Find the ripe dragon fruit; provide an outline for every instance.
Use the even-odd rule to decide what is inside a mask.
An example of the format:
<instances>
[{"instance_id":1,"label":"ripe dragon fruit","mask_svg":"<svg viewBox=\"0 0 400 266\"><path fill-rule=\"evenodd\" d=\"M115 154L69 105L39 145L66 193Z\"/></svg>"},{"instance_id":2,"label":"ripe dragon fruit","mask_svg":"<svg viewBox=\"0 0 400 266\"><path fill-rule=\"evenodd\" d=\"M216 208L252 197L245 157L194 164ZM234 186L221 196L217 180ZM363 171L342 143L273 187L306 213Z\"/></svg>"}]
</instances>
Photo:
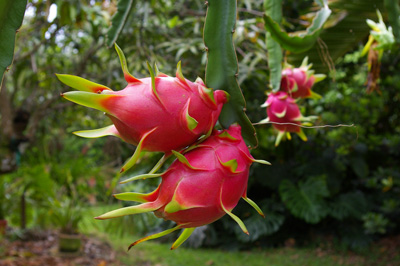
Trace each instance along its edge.
<instances>
[{"instance_id":1,"label":"ripe dragon fruit","mask_svg":"<svg viewBox=\"0 0 400 266\"><path fill-rule=\"evenodd\" d=\"M129 248L144 241L160 237L182 228L184 229L182 233L172 246L171 250L177 248L189 237L196 227L212 223L227 214L235 220L244 232L249 234L243 222L231 212L241 198L245 200L256 209L258 213L264 216L261 210L253 201L248 198L246 193L250 167L253 162L270 164L262 160L256 160L251 156L247 147L241 136L241 127L233 124L228 130L214 131L210 137L183 155L173 150L177 158L165 172L160 174L144 175L137 176L124 181L122 183L144 178L162 176L162 181L158 188L151 193L147 194L128 192L115 195L116 199L141 202L143 204L117 209L95 218L100 219L106 219L128 215L149 212L154 212L157 217L176 222L177 226L166 231L145 237L131 244Z\"/></svg>"},{"instance_id":2,"label":"ripe dragon fruit","mask_svg":"<svg viewBox=\"0 0 400 266\"><path fill-rule=\"evenodd\" d=\"M210 134L217 120L223 105L228 100L228 93L219 90L215 91L206 87L203 81L199 77L194 83L184 78L179 61L177 68L176 77L171 77L159 72L155 65L155 72L148 63L151 78L136 79L128 72L126 59L121 49L116 45L116 49L120 59L125 79L128 83L127 87L120 91L113 91L107 87L76 76L61 74L56 75L60 81L67 85L80 91L63 93L62 97L73 102L105 112L114 124L101 129L75 132L79 137L94 138L109 135L114 135L129 143L137 146L135 153L122 167L121 172L133 166L139 157L141 151L155 151L164 152L168 157L172 150L179 150L194 143L200 136Z\"/></svg>"},{"instance_id":3,"label":"ripe dragon fruit","mask_svg":"<svg viewBox=\"0 0 400 266\"><path fill-rule=\"evenodd\" d=\"M310 90L314 84L321 81L325 78L325 74L314 74L314 70L311 70L312 64L307 64L308 60L307 56L303 61L302 65L298 68L292 68L294 67L289 65L282 71L281 86L281 90L287 92L291 97L295 99L300 98L311 98L318 99L322 96Z\"/></svg>"},{"instance_id":4,"label":"ripe dragon fruit","mask_svg":"<svg viewBox=\"0 0 400 266\"><path fill-rule=\"evenodd\" d=\"M303 141L307 141L307 138L300 126L302 121L309 121L315 117L303 117L300 112L299 108L294 99L289 96L287 92L280 91L269 94L266 103L261 107L267 107L267 113L268 117L259 123L272 123L274 128L278 130L278 135L274 146L278 146L280 142L285 135L288 139L292 139L291 138L290 132L296 133ZM281 123L291 123L289 124L279 124Z\"/></svg>"}]
</instances>

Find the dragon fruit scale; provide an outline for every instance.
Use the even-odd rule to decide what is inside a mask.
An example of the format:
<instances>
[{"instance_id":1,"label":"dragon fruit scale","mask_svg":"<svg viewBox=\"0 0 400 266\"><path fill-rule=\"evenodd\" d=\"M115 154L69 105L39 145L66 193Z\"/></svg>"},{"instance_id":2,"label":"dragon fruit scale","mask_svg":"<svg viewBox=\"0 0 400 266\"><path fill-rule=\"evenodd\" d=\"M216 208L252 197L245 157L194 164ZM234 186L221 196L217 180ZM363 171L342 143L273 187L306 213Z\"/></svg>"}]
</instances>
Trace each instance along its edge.
<instances>
[{"instance_id":1,"label":"dragon fruit scale","mask_svg":"<svg viewBox=\"0 0 400 266\"><path fill-rule=\"evenodd\" d=\"M117 209L95 218L100 219L106 219L128 215L149 212L154 212L157 217L176 222L177 226L163 232L145 237L133 243L129 248L144 241L160 237L179 229L184 228L183 232L170 249L175 249L183 243L197 227L211 223L219 219L226 214L233 218L239 225L244 232L248 234L246 227L240 219L231 212L241 198L245 200L256 209L259 214L263 215L262 211L254 202L247 198L246 192L250 166L254 162L270 164L262 160L256 160L251 156L247 147L241 136L241 127L233 124L228 130L214 131L208 139L197 145L194 149L183 154L173 151L177 158L165 172L146 177L162 176L162 180L157 189L151 193L145 194L130 192L115 195L116 199L141 202L143 204ZM137 176L125 182L143 178L143 176Z\"/></svg>"},{"instance_id":2,"label":"dragon fruit scale","mask_svg":"<svg viewBox=\"0 0 400 266\"><path fill-rule=\"evenodd\" d=\"M293 66L287 64L287 66L282 71L281 86L281 90L287 92L291 97L295 99L300 98L311 98L318 99L322 97L311 90L314 84L318 82L323 80L326 76L323 74L314 74L314 70L311 70L312 64L308 64L308 58L306 57L303 61L302 65L298 68L294 68Z\"/></svg>"},{"instance_id":3,"label":"dragon fruit scale","mask_svg":"<svg viewBox=\"0 0 400 266\"><path fill-rule=\"evenodd\" d=\"M206 87L203 81L199 77L194 83L184 78L182 74L180 61L177 67L176 77L171 77L159 72L156 65L154 69L148 64L151 77L140 79L133 77L128 70L125 56L120 48L116 45L116 49L120 59L125 79L128 83L127 87L119 91L113 91L107 87L73 75L57 74L59 80L69 86L80 91L62 93L62 97L73 102L105 112L114 124L101 129L73 132L80 137L93 138L109 135L114 135L129 143L137 146L135 153L122 167L121 172L133 166L139 157L141 151L156 151L171 154L171 150L180 150L193 143L202 135L210 134L217 120L223 105L228 99L228 93L219 90L215 91Z\"/></svg>"},{"instance_id":4,"label":"dragon fruit scale","mask_svg":"<svg viewBox=\"0 0 400 266\"><path fill-rule=\"evenodd\" d=\"M282 138L286 135L288 139L291 139L290 132L296 133L302 140L307 141L307 138L300 126L302 125L301 121L310 121L315 117L304 117L300 112L299 108L294 99L289 96L287 92L280 91L268 94L267 102L261 107L267 107L267 113L268 117L259 123L272 123L274 128L279 132L274 146L278 146Z\"/></svg>"}]
</instances>

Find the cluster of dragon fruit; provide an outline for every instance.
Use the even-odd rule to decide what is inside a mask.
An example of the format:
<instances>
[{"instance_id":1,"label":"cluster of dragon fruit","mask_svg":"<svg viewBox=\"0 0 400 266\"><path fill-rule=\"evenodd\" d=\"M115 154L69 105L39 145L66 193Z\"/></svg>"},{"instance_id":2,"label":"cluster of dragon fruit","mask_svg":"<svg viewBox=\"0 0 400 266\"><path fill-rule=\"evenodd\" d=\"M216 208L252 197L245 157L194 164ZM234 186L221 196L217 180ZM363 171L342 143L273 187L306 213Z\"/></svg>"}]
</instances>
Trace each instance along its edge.
<instances>
[{"instance_id":1,"label":"cluster of dragon fruit","mask_svg":"<svg viewBox=\"0 0 400 266\"><path fill-rule=\"evenodd\" d=\"M266 107L267 118L259 122L262 123L271 123L278 133L275 143L277 147L283 138L291 139L291 133L296 133L303 141L307 141L307 137L300 126L310 126L312 120L316 118L315 116L306 117L301 114L300 109L297 103L302 99L309 98L318 99L322 97L320 95L311 90L315 83L322 81L326 76L323 74L315 74L311 68L313 64L308 64L308 58L306 57L299 68L295 68L287 63L281 74L281 85L279 91L269 93L266 102L260 107Z\"/></svg>"},{"instance_id":2,"label":"cluster of dragon fruit","mask_svg":"<svg viewBox=\"0 0 400 266\"><path fill-rule=\"evenodd\" d=\"M260 215L265 216L256 203L247 197L247 186L250 165L254 162L270 164L266 161L253 159L241 135L241 127L235 124L224 130L214 129L223 105L229 100L229 95L224 91L207 88L199 77L194 83L183 77L180 62L177 67L176 77L172 77L160 72L155 64L153 68L148 64L150 77L138 79L129 73L125 57L121 49L116 44L116 49L120 59L124 77L128 84L123 90L114 91L107 87L76 76L61 74L57 75L60 81L78 91L62 93L62 97L75 103L102 111L111 119L112 125L100 129L74 132L80 137L95 138L110 135L116 136L128 143L136 146L135 154L122 166L121 173L135 165L142 152L161 152L165 154L149 173L129 178L120 183L126 183L134 180L161 177L161 182L156 190L148 194L129 192L113 195L120 200L138 202L142 204L122 208L100 215L97 219L106 219L149 212L153 212L158 217L176 222L176 226L168 230L145 237L133 243L129 248L144 241L160 237L182 228L182 232L171 248L178 248L197 227L212 223L227 214L236 221L244 233L248 234L245 224L232 211L241 198L251 205ZM176 157L166 171L158 173L163 164L172 156Z\"/></svg>"}]
</instances>

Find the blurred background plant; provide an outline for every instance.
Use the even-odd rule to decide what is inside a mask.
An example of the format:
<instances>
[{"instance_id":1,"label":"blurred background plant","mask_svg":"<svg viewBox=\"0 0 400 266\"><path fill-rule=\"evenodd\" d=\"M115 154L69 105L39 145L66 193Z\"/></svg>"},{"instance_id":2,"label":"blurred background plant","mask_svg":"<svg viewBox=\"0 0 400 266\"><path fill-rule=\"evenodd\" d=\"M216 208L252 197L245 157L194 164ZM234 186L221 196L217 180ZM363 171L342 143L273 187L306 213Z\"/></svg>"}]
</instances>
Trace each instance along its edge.
<instances>
[{"instance_id":1,"label":"blurred background plant","mask_svg":"<svg viewBox=\"0 0 400 266\"><path fill-rule=\"evenodd\" d=\"M324 97L319 100L304 99L302 114L319 116L318 125L356 124L352 127L305 129L309 140L305 143L298 139L283 142L275 149L273 129L268 125L257 126L259 147L252 151L253 157L270 161L272 166L264 167L253 165L247 194L257 202L267 216L263 219L241 202L233 212L243 218L251 236L243 235L229 219L223 219L201 231L208 237L198 237L200 245L236 249L263 246L282 246L290 238L298 245L309 245L320 239L334 237L338 243L348 248L361 249L377 238L399 234L400 214L400 138L400 78L397 72L400 67L400 53L397 44L381 58L379 86L381 93L366 94L367 65L361 54L370 30L365 19L377 20L376 9L381 10L385 22L389 14L382 1L346 1L329 1L332 14L315 45L306 53L317 72L331 75L313 89ZM129 234L144 234L169 226L157 221L152 214L121 218L111 221L93 221L87 215L96 216L121 204L110 196L114 193L125 191L152 191L159 181L154 179L123 185L116 184L123 178L148 171L159 158L160 154L147 154L141 158L141 164L122 176L114 174L135 149L112 137L88 141L72 135L72 131L106 126L109 119L98 112L63 101L59 96L66 89L56 78L54 73L66 73L81 76L117 90L126 86L114 49L107 49L105 34L116 8L116 1L71 1L31 0L28 5L23 25L18 34L14 63L6 75L0 93L1 151L2 169L9 168L0 177L0 212L12 226L23 228L49 228L57 220L53 206L68 215L68 202L85 213L82 219L77 215L75 221L80 221L79 227L87 231L113 232L118 235ZM204 1L134 1L130 16L117 41L126 54L130 72L139 78L147 76L146 60L157 63L162 72L173 75L177 61L182 60L182 72L189 80L204 76L206 58L202 36L205 12ZM259 107L265 100L269 77L262 0L239 1L237 26L234 38L240 68L238 79L247 102L247 113L252 122L265 118L265 110ZM317 9L313 1L284 0L282 27L288 32L303 30L309 25ZM304 54L285 53L285 59L295 66L304 58Z\"/></svg>"}]
</instances>

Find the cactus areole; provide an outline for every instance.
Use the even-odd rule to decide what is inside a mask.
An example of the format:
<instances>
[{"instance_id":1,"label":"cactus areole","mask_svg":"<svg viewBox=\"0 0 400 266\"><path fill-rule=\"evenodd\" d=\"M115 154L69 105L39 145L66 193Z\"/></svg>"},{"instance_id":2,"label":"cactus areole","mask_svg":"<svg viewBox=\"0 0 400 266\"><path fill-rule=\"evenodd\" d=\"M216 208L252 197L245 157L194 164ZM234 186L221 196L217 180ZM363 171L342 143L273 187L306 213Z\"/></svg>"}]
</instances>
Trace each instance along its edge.
<instances>
[{"instance_id":1,"label":"cactus areole","mask_svg":"<svg viewBox=\"0 0 400 266\"><path fill-rule=\"evenodd\" d=\"M194 83L184 78L179 61L175 78L159 72L156 66L154 71L148 64L151 77L140 79L133 77L128 71L125 57L121 49L116 44L116 49L119 55L125 79L128 83L127 87L120 91L113 91L108 87L71 75L57 75L60 81L73 88L81 90L62 94L64 98L79 104L105 112L114 124L101 129L75 132L78 136L91 138L114 135L131 144L138 146L137 151L156 151L169 153L173 150L179 150L193 143L201 136L211 132L217 120L223 105L228 99L227 93L223 91L214 91L206 87L199 77ZM126 169L133 165L138 156L134 156L122 170Z\"/></svg>"},{"instance_id":2,"label":"cactus areole","mask_svg":"<svg viewBox=\"0 0 400 266\"><path fill-rule=\"evenodd\" d=\"M204 225L214 222L226 214L230 215L240 226L244 232L248 233L246 228L242 221L231 212L241 198L246 199L262 216L262 211L254 202L247 198L246 191L250 165L254 162L269 163L265 161L256 160L251 156L247 147L241 136L241 127L233 124L228 130L214 131L210 137L195 148L183 155L174 151L177 158L165 172L159 175L162 179L161 183L155 191L149 194L129 193L122 193L114 196L118 199L143 202L142 204L115 210L97 217L99 219L107 219L127 215L154 211L156 216L176 222L177 226L166 231L140 239L131 245L132 246L149 239L157 238L177 229L186 228L171 248L176 248L187 239L195 228Z\"/></svg>"}]
</instances>

